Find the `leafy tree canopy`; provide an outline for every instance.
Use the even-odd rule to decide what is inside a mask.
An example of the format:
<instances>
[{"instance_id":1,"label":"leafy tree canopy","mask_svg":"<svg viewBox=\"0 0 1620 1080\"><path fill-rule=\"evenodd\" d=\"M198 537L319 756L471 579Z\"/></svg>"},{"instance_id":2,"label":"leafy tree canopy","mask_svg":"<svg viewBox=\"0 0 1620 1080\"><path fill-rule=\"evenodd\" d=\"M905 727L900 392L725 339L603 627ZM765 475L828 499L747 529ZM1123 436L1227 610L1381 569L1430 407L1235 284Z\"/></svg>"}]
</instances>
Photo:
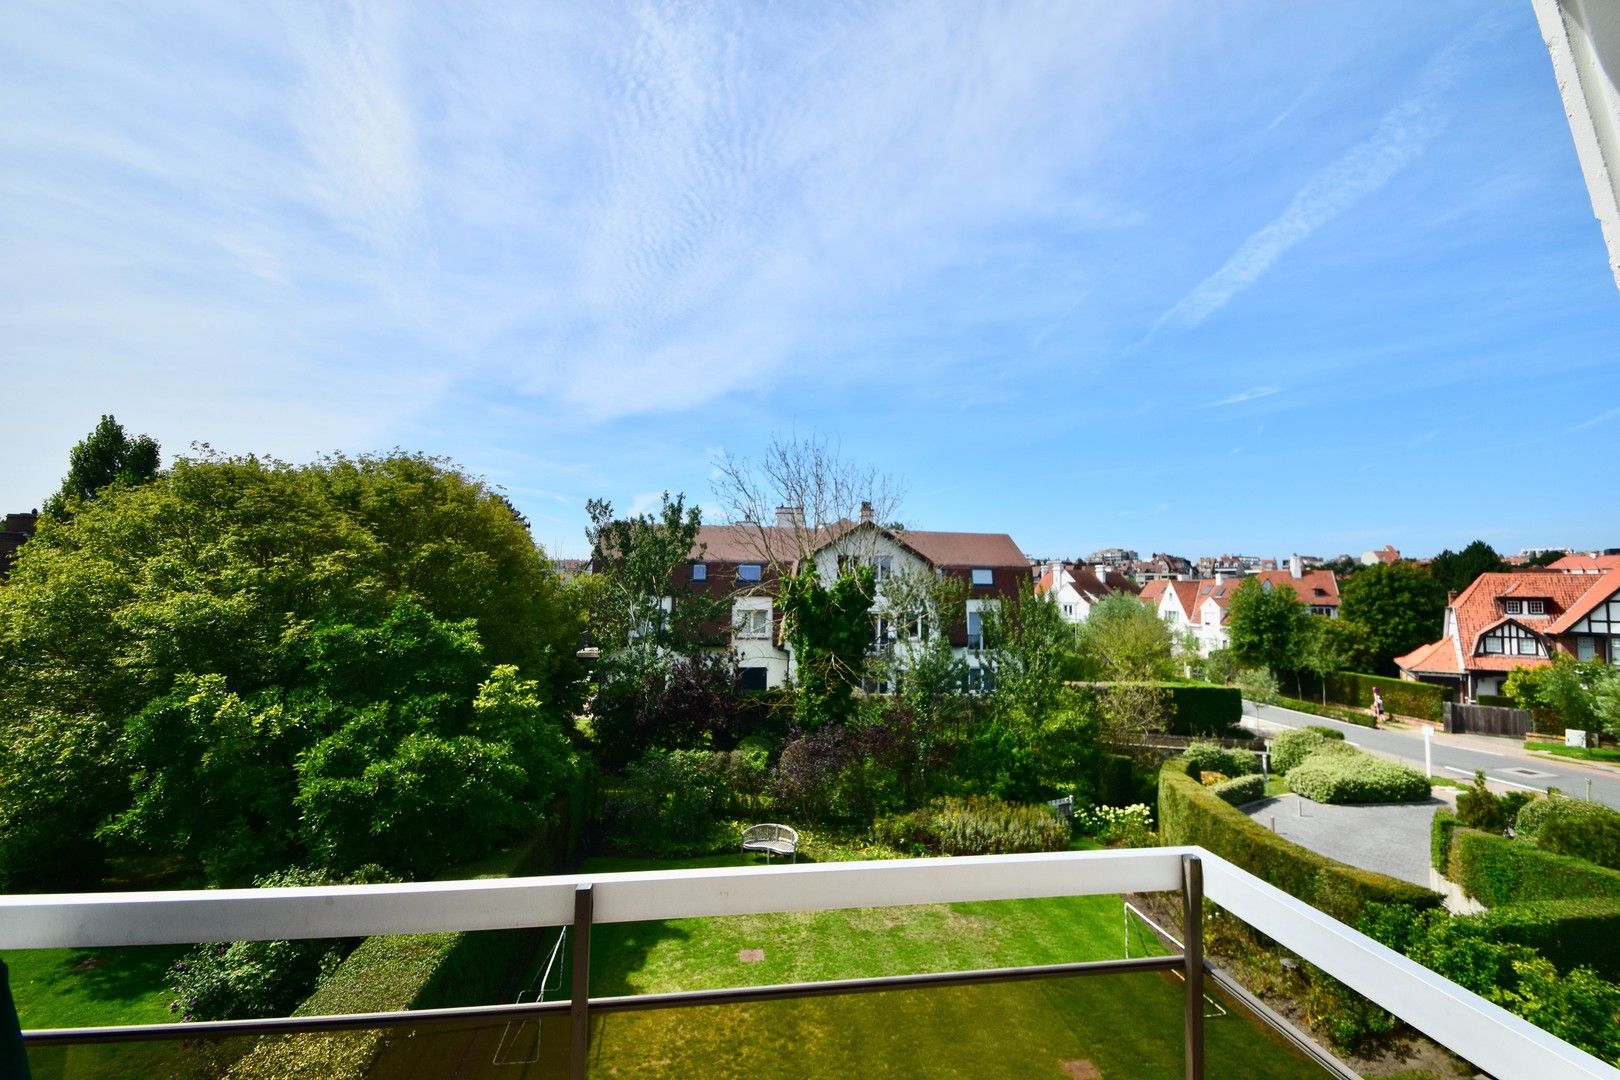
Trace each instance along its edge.
<instances>
[{"instance_id":1,"label":"leafy tree canopy","mask_svg":"<svg viewBox=\"0 0 1620 1080\"><path fill-rule=\"evenodd\" d=\"M690 588L679 576L699 548L696 541L701 525L700 508L685 506L683 493L672 498L665 491L658 512L617 518L610 502L593 499L586 504L591 523L587 529L596 570L591 587L597 592L589 611L592 633L605 648L622 648L632 640L688 655L702 645L722 642L725 636L716 634L715 623L724 613L725 602L702 589Z\"/></svg>"},{"instance_id":2,"label":"leafy tree canopy","mask_svg":"<svg viewBox=\"0 0 1620 1080\"><path fill-rule=\"evenodd\" d=\"M1477 539L1458 552L1445 549L1431 560L1429 571L1444 591L1461 592L1482 573L1503 571L1510 569L1493 547L1483 540Z\"/></svg>"},{"instance_id":3,"label":"leafy tree canopy","mask_svg":"<svg viewBox=\"0 0 1620 1080\"><path fill-rule=\"evenodd\" d=\"M149 436L143 434L131 440L112 415L103 415L96 428L70 450L68 471L58 491L46 500L44 508L47 513L59 516L70 511L75 502L89 499L102 489L116 482L133 485L149 482L157 475L160 463L159 444Z\"/></svg>"},{"instance_id":4,"label":"leafy tree canopy","mask_svg":"<svg viewBox=\"0 0 1620 1080\"><path fill-rule=\"evenodd\" d=\"M1368 567L1343 585L1340 620L1365 628L1367 653L1353 660L1370 661L1369 671L1390 675L1396 670L1392 660L1440 636L1446 603L1446 587L1429 571L1413 563L1399 562Z\"/></svg>"},{"instance_id":5,"label":"leafy tree canopy","mask_svg":"<svg viewBox=\"0 0 1620 1080\"><path fill-rule=\"evenodd\" d=\"M854 714L854 690L861 685L873 632L871 618L876 576L870 564L849 565L830 586L821 584L814 562L808 559L799 573L782 578L778 598L784 619L783 632L794 653L796 662L795 711L799 724L810 732L830 722L844 722Z\"/></svg>"},{"instance_id":6,"label":"leafy tree canopy","mask_svg":"<svg viewBox=\"0 0 1620 1080\"><path fill-rule=\"evenodd\" d=\"M510 511L486 487L440 460L398 453L384 457L330 458L302 467L253 458L182 459L147 485L111 485L68 518L45 517L0 594L0 887L86 884L110 850L183 854L213 883L242 883L308 853L338 869L371 861L410 875L437 872L452 855L469 859L539 819L569 752L557 719L574 705L578 624L542 554Z\"/></svg>"},{"instance_id":7,"label":"leafy tree canopy","mask_svg":"<svg viewBox=\"0 0 1620 1080\"><path fill-rule=\"evenodd\" d=\"M1149 681L1169 678L1177 674L1173 657L1173 637L1168 626L1151 607L1128 593L1112 593L1099 600L1079 628L1080 650L1098 678L1119 681ZM1183 642L1183 647L1196 655L1196 645Z\"/></svg>"},{"instance_id":8,"label":"leafy tree canopy","mask_svg":"<svg viewBox=\"0 0 1620 1080\"><path fill-rule=\"evenodd\" d=\"M1233 593L1229 605L1230 648L1234 657L1243 665L1267 667L1272 670L1299 671L1310 614L1292 589L1266 586L1257 578L1246 578Z\"/></svg>"}]
</instances>

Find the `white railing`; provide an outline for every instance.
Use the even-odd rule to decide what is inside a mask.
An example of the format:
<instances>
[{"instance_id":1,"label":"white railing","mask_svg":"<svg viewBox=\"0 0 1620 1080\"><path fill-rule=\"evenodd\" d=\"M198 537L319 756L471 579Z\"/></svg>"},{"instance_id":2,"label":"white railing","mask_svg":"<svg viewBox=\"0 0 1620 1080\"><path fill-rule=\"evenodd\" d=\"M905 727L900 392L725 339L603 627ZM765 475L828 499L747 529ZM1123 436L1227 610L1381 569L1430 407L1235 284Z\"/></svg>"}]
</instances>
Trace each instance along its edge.
<instances>
[{"instance_id":1,"label":"white railing","mask_svg":"<svg viewBox=\"0 0 1620 1080\"><path fill-rule=\"evenodd\" d=\"M1182 890L1196 903L1200 866L1204 896L1500 1080L1591 1077L1620 1080L1620 1071L1463 989L1199 847L542 877L456 882L278 889L0 896L0 950L116 946L504 929L573 924L575 957L588 959L590 924L952 902ZM588 1007L577 963L573 1009L578 1020ZM1188 935L1189 964L1202 957L1196 935ZM1189 1026L1189 1046L1202 1039ZM799 988L773 988L782 997Z\"/></svg>"}]
</instances>

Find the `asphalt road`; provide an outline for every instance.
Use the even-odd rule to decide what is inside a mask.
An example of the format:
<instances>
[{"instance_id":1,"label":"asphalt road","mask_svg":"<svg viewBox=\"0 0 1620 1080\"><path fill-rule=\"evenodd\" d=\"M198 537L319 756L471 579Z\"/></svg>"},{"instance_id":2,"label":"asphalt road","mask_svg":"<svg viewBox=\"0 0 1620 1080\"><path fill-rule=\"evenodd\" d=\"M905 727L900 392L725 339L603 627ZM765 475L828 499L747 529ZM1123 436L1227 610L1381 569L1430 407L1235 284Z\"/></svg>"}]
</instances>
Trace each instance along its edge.
<instances>
[{"instance_id":1,"label":"asphalt road","mask_svg":"<svg viewBox=\"0 0 1620 1080\"><path fill-rule=\"evenodd\" d=\"M1432 740L1433 775L1465 781L1471 780L1476 770L1483 770L1488 780L1500 790L1510 788L1544 792L1551 786L1575 798L1589 797L1611 807L1620 808L1620 772L1604 767L1570 763L1547 755L1537 755L1523 750L1519 742L1512 739L1489 739L1490 750L1480 746L1486 736L1454 736L1436 732ZM1245 726L1258 726L1263 733L1286 727L1324 725L1344 731L1347 741L1367 750L1423 769L1424 763L1424 739L1420 729L1372 729L1282 708L1245 702Z\"/></svg>"}]
</instances>

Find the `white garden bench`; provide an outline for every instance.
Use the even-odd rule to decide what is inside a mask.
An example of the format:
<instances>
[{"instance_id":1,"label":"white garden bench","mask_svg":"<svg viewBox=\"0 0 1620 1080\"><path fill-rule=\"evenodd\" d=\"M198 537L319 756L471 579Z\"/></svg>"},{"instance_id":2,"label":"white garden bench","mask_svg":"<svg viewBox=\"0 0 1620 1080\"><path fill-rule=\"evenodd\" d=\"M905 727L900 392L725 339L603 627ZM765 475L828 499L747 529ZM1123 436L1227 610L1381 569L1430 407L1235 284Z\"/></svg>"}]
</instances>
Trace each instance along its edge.
<instances>
[{"instance_id":1,"label":"white garden bench","mask_svg":"<svg viewBox=\"0 0 1620 1080\"><path fill-rule=\"evenodd\" d=\"M796 863L796 847L799 839L796 830L788 826L774 823L752 825L743 832L741 846L743 851L764 851L767 855L767 862L772 854L791 856Z\"/></svg>"}]
</instances>

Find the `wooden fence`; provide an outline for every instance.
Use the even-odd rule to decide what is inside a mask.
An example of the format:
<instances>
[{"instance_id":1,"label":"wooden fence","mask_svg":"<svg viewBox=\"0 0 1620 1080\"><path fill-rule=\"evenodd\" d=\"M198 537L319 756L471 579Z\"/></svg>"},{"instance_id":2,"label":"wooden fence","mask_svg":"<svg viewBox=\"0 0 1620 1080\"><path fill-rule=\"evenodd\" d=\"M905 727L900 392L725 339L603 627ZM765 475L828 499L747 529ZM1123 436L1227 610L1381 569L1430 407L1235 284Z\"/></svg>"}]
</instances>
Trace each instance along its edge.
<instances>
[{"instance_id":1,"label":"wooden fence","mask_svg":"<svg viewBox=\"0 0 1620 1080\"><path fill-rule=\"evenodd\" d=\"M1443 706L1443 718L1444 730L1449 733L1466 733L1517 738L1521 738L1532 729L1532 716L1528 710L1497 706L1468 705L1446 702Z\"/></svg>"}]
</instances>

